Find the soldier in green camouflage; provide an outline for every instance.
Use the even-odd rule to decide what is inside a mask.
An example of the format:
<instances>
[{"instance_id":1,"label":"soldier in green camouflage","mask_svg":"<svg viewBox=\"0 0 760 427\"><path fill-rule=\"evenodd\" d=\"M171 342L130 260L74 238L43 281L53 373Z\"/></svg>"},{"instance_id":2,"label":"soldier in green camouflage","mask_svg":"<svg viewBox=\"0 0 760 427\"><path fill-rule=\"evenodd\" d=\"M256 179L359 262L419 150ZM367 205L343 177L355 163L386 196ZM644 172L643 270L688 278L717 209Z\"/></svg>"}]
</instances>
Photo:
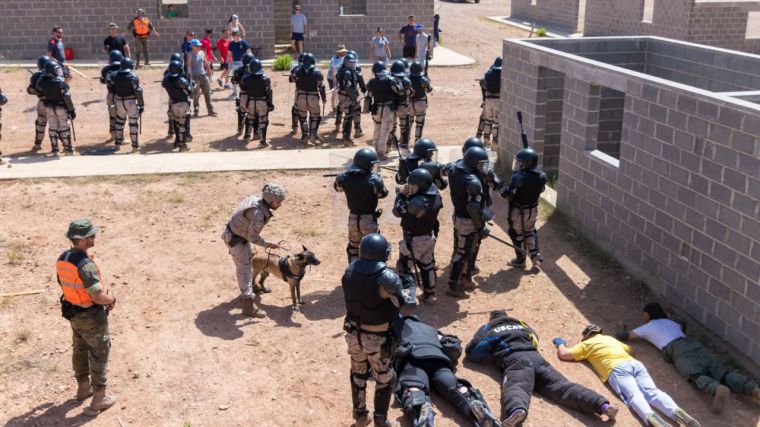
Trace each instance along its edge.
<instances>
[{"instance_id":1,"label":"soldier in green camouflage","mask_svg":"<svg viewBox=\"0 0 760 427\"><path fill-rule=\"evenodd\" d=\"M63 292L61 299L63 317L70 321L73 339L72 364L78 387L76 399L82 401L93 395L91 405L83 411L87 416L95 416L114 405L116 398L106 394L106 373L110 344L108 321L108 313L115 307L116 299L111 293L109 288L102 280L98 267L87 253L88 249L94 246L98 230L88 219L78 219L70 224L66 237L71 241L72 247L59 256L56 264L57 278Z\"/></svg>"}]
</instances>

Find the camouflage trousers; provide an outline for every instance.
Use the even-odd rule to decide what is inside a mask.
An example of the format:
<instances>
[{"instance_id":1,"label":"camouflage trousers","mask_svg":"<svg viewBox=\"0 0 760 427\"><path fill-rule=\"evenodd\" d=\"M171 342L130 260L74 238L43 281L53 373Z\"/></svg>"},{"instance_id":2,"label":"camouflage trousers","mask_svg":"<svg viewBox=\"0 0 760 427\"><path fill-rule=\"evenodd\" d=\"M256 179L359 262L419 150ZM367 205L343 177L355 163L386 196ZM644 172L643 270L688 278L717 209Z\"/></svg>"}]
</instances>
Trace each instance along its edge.
<instances>
[{"instance_id":1,"label":"camouflage trousers","mask_svg":"<svg viewBox=\"0 0 760 427\"><path fill-rule=\"evenodd\" d=\"M66 151L69 151L73 149L71 142L71 136L68 111L63 105L47 105L46 108L48 123L48 130L53 152L58 152L58 141L62 142Z\"/></svg>"},{"instance_id":2,"label":"camouflage trousers","mask_svg":"<svg viewBox=\"0 0 760 427\"><path fill-rule=\"evenodd\" d=\"M138 138L139 124L139 119L140 115L136 99L124 98L118 96L114 96L114 108L115 112L114 127L112 133L116 145L121 145L124 141L124 127L128 119L131 145L135 148L139 146Z\"/></svg>"},{"instance_id":3,"label":"camouflage trousers","mask_svg":"<svg viewBox=\"0 0 760 427\"><path fill-rule=\"evenodd\" d=\"M106 105L108 109L109 119L109 134L114 135L116 118L115 94L109 91L106 96Z\"/></svg>"},{"instance_id":4,"label":"camouflage trousers","mask_svg":"<svg viewBox=\"0 0 760 427\"><path fill-rule=\"evenodd\" d=\"M448 284L457 283L465 276L470 279L472 276L481 239L477 229L470 218L462 218L455 216L453 217L454 227L455 250L452 257L451 263L452 265Z\"/></svg>"},{"instance_id":5,"label":"camouflage trousers","mask_svg":"<svg viewBox=\"0 0 760 427\"><path fill-rule=\"evenodd\" d=\"M398 141L399 147L401 150L400 154L406 155L409 151L409 143L411 128L410 121L413 114L410 103L406 103L396 106L395 112L395 117L392 129L389 137L394 138ZM400 130L400 138L396 137L396 133L397 123Z\"/></svg>"},{"instance_id":6,"label":"camouflage trousers","mask_svg":"<svg viewBox=\"0 0 760 427\"><path fill-rule=\"evenodd\" d=\"M495 142L498 138L499 120L500 108L500 98L495 98L486 98L484 102L483 113L484 120L483 129L483 133L485 137L493 136Z\"/></svg>"},{"instance_id":7,"label":"camouflage trousers","mask_svg":"<svg viewBox=\"0 0 760 427\"><path fill-rule=\"evenodd\" d=\"M350 213L348 221L348 234L349 242L346 250L347 252L349 263L350 263L359 257L359 246L362 238L369 234L379 232L379 226L377 222L377 219L374 214L359 215Z\"/></svg>"},{"instance_id":8,"label":"camouflage trousers","mask_svg":"<svg viewBox=\"0 0 760 427\"><path fill-rule=\"evenodd\" d=\"M168 112L169 122L175 136L175 145L182 147L186 147L187 137L189 133L190 119L190 104L187 102L171 102L170 100Z\"/></svg>"},{"instance_id":9,"label":"camouflage trousers","mask_svg":"<svg viewBox=\"0 0 760 427\"><path fill-rule=\"evenodd\" d=\"M246 94L242 95L240 100L241 104L240 107L245 115L245 138L250 137L252 131L260 136L263 142L266 142L266 134L269 122L269 107L266 98L258 98L250 97Z\"/></svg>"},{"instance_id":10,"label":"camouflage trousers","mask_svg":"<svg viewBox=\"0 0 760 427\"><path fill-rule=\"evenodd\" d=\"M352 125L356 132L361 130L360 122L361 118L361 106L358 100L354 100L350 96L340 93L339 95L338 108L340 113L343 117L343 138L351 138L351 131ZM336 124L338 121L336 118Z\"/></svg>"},{"instance_id":11,"label":"camouflage trousers","mask_svg":"<svg viewBox=\"0 0 760 427\"><path fill-rule=\"evenodd\" d=\"M509 209L508 223L509 225L508 233L515 247L523 249L532 257L539 252L537 233L535 226L538 213L538 207L528 208L521 208L510 204ZM525 254L516 253L518 258L524 258Z\"/></svg>"},{"instance_id":12,"label":"camouflage trousers","mask_svg":"<svg viewBox=\"0 0 760 427\"><path fill-rule=\"evenodd\" d=\"M371 376L376 383L376 390L393 386L395 375L391 363L391 353L386 336L372 333L363 333L355 330L344 335L348 346L348 353L351 358L350 376L353 388L358 389L356 406L354 410L361 412L366 410L366 384L370 376L369 368L371 367Z\"/></svg>"},{"instance_id":13,"label":"camouflage trousers","mask_svg":"<svg viewBox=\"0 0 760 427\"><path fill-rule=\"evenodd\" d=\"M321 120L320 97L318 92L312 92L298 91L296 98L296 102L302 134L302 138L306 138L308 136L315 140ZM307 123L307 117L308 119L308 126Z\"/></svg>"},{"instance_id":14,"label":"camouflage trousers","mask_svg":"<svg viewBox=\"0 0 760 427\"><path fill-rule=\"evenodd\" d=\"M415 123L415 141L421 138L425 122L426 114L428 103L426 98L410 100L410 128L411 126L411 122L414 121Z\"/></svg>"},{"instance_id":15,"label":"camouflage trousers","mask_svg":"<svg viewBox=\"0 0 760 427\"><path fill-rule=\"evenodd\" d=\"M43 100L38 100L37 107L37 116L35 122L35 139L34 143L37 147L41 146L44 136L48 121L47 114L47 108Z\"/></svg>"},{"instance_id":16,"label":"camouflage trousers","mask_svg":"<svg viewBox=\"0 0 760 427\"><path fill-rule=\"evenodd\" d=\"M416 236L409 236L399 242L399 250L400 254L398 264L399 272L410 273L414 271L414 265L415 263L419 272L423 290L429 293L436 287L436 278L434 253L437 239L432 233L424 235Z\"/></svg>"},{"instance_id":17,"label":"camouflage trousers","mask_svg":"<svg viewBox=\"0 0 760 427\"><path fill-rule=\"evenodd\" d=\"M228 247L228 251L235 265L237 282L243 299L250 299L254 297L252 286L253 275L252 274L252 258L257 252L255 247L250 243L239 243L234 246L229 246L229 241L233 236L226 228L222 235L222 239Z\"/></svg>"},{"instance_id":18,"label":"camouflage trousers","mask_svg":"<svg viewBox=\"0 0 760 427\"><path fill-rule=\"evenodd\" d=\"M92 387L95 391L106 388L106 372L111 343L109 333L107 311L101 307L74 315L70 320L73 336L72 364L75 376L78 382L90 379Z\"/></svg>"},{"instance_id":19,"label":"camouflage trousers","mask_svg":"<svg viewBox=\"0 0 760 427\"><path fill-rule=\"evenodd\" d=\"M387 154L388 139L394 122L394 113L391 109L391 104L390 102L383 104L376 105L376 110L372 117L374 124L373 146L380 157Z\"/></svg>"}]
</instances>

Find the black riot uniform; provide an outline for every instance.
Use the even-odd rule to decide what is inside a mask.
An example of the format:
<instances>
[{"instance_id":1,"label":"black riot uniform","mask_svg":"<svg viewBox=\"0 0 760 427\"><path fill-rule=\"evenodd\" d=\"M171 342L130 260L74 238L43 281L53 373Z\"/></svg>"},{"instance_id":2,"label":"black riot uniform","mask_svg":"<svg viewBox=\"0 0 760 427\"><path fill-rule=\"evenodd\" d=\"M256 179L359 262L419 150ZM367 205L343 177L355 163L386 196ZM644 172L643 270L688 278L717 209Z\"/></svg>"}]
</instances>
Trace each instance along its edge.
<instances>
[{"instance_id":1,"label":"black riot uniform","mask_svg":"<svg viewBox=\"0 0 760 427\"><path fill-rule=\"evenodd\" d=\"M445 166L436 161L437 151L437 146L430 138L421 138L416 141L412 151L408 156L399 158L398 171L395 176L396 184L404 184L410 172L420 167L426 169L433 176L433 182L438 189L443 190L447 188L448 184L444 176Z\"/></svg>"},{"instance_id":2,"label":"black riot uniform","mask_svg":"<svg viewBox=\"0 0 760 427\"><path fill-rule=\"evenodd\" d=\"M476 333L465 349L467 359L476 363L486 362L490 357L499 364L503 377L501 395L501 419L506 421L504 425L519 425L514 422L516 417L525 418L529 409L531 394L535 392L569 408L579 410L589 414L609 413L603 409L603 405L610 405L607 399L595 392L578 384L570 382L547 362L538 351L539 338L535 331L523 321L509 317L504 310L491 311L489 322L481 327ZM513 423L505 424L508 419Z\"/></svg>"},{"instance_id":3,"label":"black riot uniform","mask_svg":"<svg viewBox=\"0 0 760 427\"><path fill-rule=\"evenodd\" d=\"M377 220L383 212L377 208L379 199L387 197L388 191L381 176L372 170L378 161L377 155L373 150L366 148L357 151L352 162L345 171L339 174L334 181L334 190L345 193L349 211L348 228L349 241L346 250L349 263L357 258L359 251L359 244L362 238L368 234L378 232L378 225Z\"/></svg>"},{"instance_id":4,"label":"black riot uniform","mask_svg":"<svg viewBox=\"0 0 760 427\"><path fill-rule=\"evenodd\" d=\"M297 104L297 97L298 91L296 88L295 92L293 104L291 110L291 132L294 136L298 131L299 117L299 112ZM288 78L289 83L295 83L297 79L296 77L300 69L304 54L300 54L298 58L298 64L291 69Z\"/></svg>"},{"instance_id":5,"label":"black riot uniform","mask_svg":"<svg viewBox=\"0 0 760 427\"><path fill-rule=\"evenodd\" d=\"M498 143L500 88L501 80L502 58L498 56L493 64L485 74L480 83L483 99L482 112L476 136L483 139L487 147L492 140L494 144Z\"/></svg>"},{"instance_id":6,"label":"black riot uniform","mask_svg":"<svg viewBox=\"0 0 760 427\"><path fill-rule=\"evenodd\" d=\"M471 280L481 239L487 236L489 231L485 224L492 219L493 215L484 196L486 190L483 185L484 177L490 166L487 153L482 148L475 147L468 149L462 160L456 162L449 173L449 189L454 210L454 229L457 246L452 258L452 265L449 280L449 295L466 299L465 288L469 290L474 289L474 284Z\"/></svg>"},{"instance_id":7,"label":"black riot uniform","mask_svg":"<svg viewBox=\"0 0 760 427\"><path fill-rule=\"evenodd\" d=\"M492 415L481 392L468 381L454 376L454 371L462 351L460 339L453 335L448 335L423 322L415 316L408 316L393 322L394 336L399 336L399 345L395 353L394 368L399 376L395 389L395 397L414 427L425 427L433 425L434 413L430 396L433 389L455 407L457 412L469 419L478 427L501 426L501 422Z\"/></svg>"},{"instance_id":8,"label":"black riot uniform","mask_svg":"<svg viewBox=\"0 0 760 427\"><path fill-rule=\"evenodd\" d=\"M510 265L520 268L525 266L526 252L530 255L533 266L538 268L543 260L539 250L537 231L535 226L538 214L538 202L540 195L545 189L547 178L546 174L538 168L538 155L534 150L527 148L521 150L515 155L513 167L514 171L508 186L502 190L501 195L509 200L508 217L509 228L508 233L515 247L522 248L524 252L516 250L516 258L510 261Z\"/></svg>"},{"instance_id":9,"label":"black riot uniform","mask_svg":"<svg viewBox=\"0 0 760 427\"><path fill-rule=\"evenodd\" d=\"M337 72L336 78L339 94L339 110L343 117L343 125L342 132L344 143L349 145L353 144L351 137L351 130L355 123L361 112L361 108L359 100L359 93L360 89L359 80L359 76L356 71L357 59L354 54L347 53L344 58L341 67ZM359 136L364 135L358 124L355 127L355 134ZM336 129L338 122L336 117ZM363 88L366 93L366 87Z\"/></svg>"},{"instance_id":10,"label":"black riot uniform","mask_svg":"<svg viewBox=\"0 0 760 427\"><path fill-rule=\"evenodd\" d=\"M169 120L172 130L172 135L175 135L174 147L184 151L188 150L186 137L189 133L190 125L190 96L192 93L192 83L183 74L183 67L181 62L172 60L162 81L162 86L166 91L169 97Z\"/></svg>"},{"instance_id":11,"label":"black riot uniform","mask_svg":"<svg viewBox=\"0 0 760 427\"><path fill-rule=\"evenodd\" d=\"M401 225L403 232L403 240L400 244L400 255L397 265L399 272L409 273L418 268L422 287L424 291L422 297L423 301L428 301L433 294L436 286L435 259L434 252L439 226L438 215L443 206L442 200L438 189L433 183L433 176L425 169L419 168L412 171L403 190L397 190L393 211L394 215L401 218Z\"/></svg>"},{"instance_id":12,"label":"black riot uniform","mask_svg":"<svg viewBox=\"0 0 760 427\"><path fill-rule=\"evenodd\" d=\"M430 80L424 74L424 68L420 63L415 62L410 65L410 73L409 78L411 82L413 93L409 101L410 110L409 112L411 128L411 121L415 121L415 140L422 138L422 134L425 122L427 108L428 108L427 94L433 91Z\"/></svg>"},{"instance_id":13,"label":"black riot uniform","mask_svg":"<svg viewBox=\"0 0 760 427\"><path fill-rule=\"evenodd\" d=\"M395 84L395 80L390 76L383 62L379 61L374 64L372 69L374 76L368 83L367 87L368 91L365 100L365 112L371 113L374 124L373 145L380 158L385 160L388 149L388 143L395 118L394 107L395 109L395 99L401 92L400 88Z\"/></svg>"},{"instance_id":14,"label":"black riot uniform","mask_svg":"<svg viewBox=\"0 0 760 427\"><path fill-rule=\"evenodd\" d=\"M4 106L8 101L7 97L3 94L2 89L0 89L0 142L2 139L2 106ZM0 156L2 156L2 152L0 150ZM2 163L2 161L0 158L0 163Z\"/></svg>"},{"instance_id":15,"label":"black riot uniform","mask_svg":"<svg viewBox=\"0 0 760 427\"><path fill-rule=\"evenodd\" d=\"M231 77L231 84L239 86L239 90L238 95L235 100L237 117L237 135L243 135L243 127L246 121L246 115L247 113L245 109L247 90L245 86L242 82L244 76L248 71L248 65L255 59L255 55L247 51L241 58L242 66L237 68L233 73ZM254 140L259 139L258 130L258 118L255 114L253 115L254 123L252 127L254 132Z\"/></svg>"},{"instance_id":16,"label":"black riot uniform","mask_svg":"<svg viewBox=\"0 0 760 427\"><path fill-rule=\"evenodd\" d=\"M391 74L394 78L394 82L397 88L394 103L396 121L394 122L390 137L393 145L399 148L401 154L406 154L408 150L411 129L410 120L410 112L409 101L410 97L414 96L414 91L406 70L405 62L401 60L396 60L392 65L391 70ZM400 128L401 138L397 138L396 133L397 121Z\"/></svg>"},{"instance_id":17,"label":"black riot uniform","mask_svg":"<svg viewBox=\"0 0 760 427\"><path fill-rule=\"evenodd\" d=\"M37 96L38 100L36 109L37 115L35 122L35 138L33 148L34 151L39 151L42 147L42 143L47 125L47 110L43 93L37 89L37 83L43 74L45 65L51 60L48 56L40 56L37 62L38 70L31 75L27 89L28 94Z\"/></svg>"},{"instance_id":18,"label":"black riot uniform","mask_svg":"<svg viewBox=\"0 0 760 427\"><path fill-rule=\"evenodd\" d=\"M318 138L318 129L321 122L321 110L319 101L321 97L322 103L326 103L326 95L323 75L316 67L316 58L310 53L303 54L303 61L295 76L297 89L296 102L298 107L299 117L302 133L301 140L304 144L310 142L315 145Z\"/></svg>"},{"instance_id":19,"label":"black riot uniform","mask_svg":"<svg viewBox=\"0 0 760 427\"><path fill-rule=\"evenodd\" d=\"M272 94L271 80L264 72L261 61L257 59L253 59L247 67L248 71L242 79L241 88L245 87L245 96L240 98L246 102L242 107L246 113L246 124L245 128L244 141L248 141L250 137L252 129L257 125L256 133L260 138L259 149L268 146L267 139L268 118L269 112L274 109Z\"/></svg>"},{"instance_id":20,"label":"black riot uniform","mask_svg":"<svg viewBox=\"0 0 760 427\"><path fill-rule=\"evenodd\" d=\"M139 118L144 109L144 102L143 93L138 76L133 71L134 62L130 58L125 58L121 61L119 71L109 74L106 81L107 85L114 93L114 100L116 115L112 135L117 148L123 144L124 136L123 137L124 127L128 119L131 144L134 149L139 147L138 135L139 131Z\"/></svg>"},{"instance_id":21,"label":"black riot uniform","mask_svg":"<svg viewBox=\"0 0 760 427\"><path fill-rule=\"evenodd\" d=\"M115 95L112 87L106 85L107 79L110 74L117 72L120 68L120 61L124 58L119 50L114 50L109 53L109 64L105 66L101 69L100 82L107 86L106 104L108 108L109 118L109 135L113 135L115 129L116 111L114 100Z\"/></svg>"},{"instance_id":22,"label":"black riot uniform","mask_svg":"<svg viewBox=\"0 0 760 427\"><path fill-rule=\"evenodd\" d=\"M59 153L58 142L62 142L64 150L66 154L73 154L73 147L71 141L71 136L69 120L73 120L77 117L71 96L69 92L69 85L64 81L63 72L60 65L54 61L48 61L45 66L43 75L37 80L36 91L42 94L47 112L49 135L51 142L53 153Z\"/></svg>"},{"instance_id":23,"label":"black riot uniform","mask_svg":"<svg viewBox=\"0 0 760 427\"><path fill-rule=\"evenodd\" d=\"M370 233L362 239L358 258L349 265L342 278L342 288L345 300L346 314L344 325L349 353L351 357L350 382L351 386L354 418L358 421L367 417L366 400L366 380L371 376L376 382L374 398L374 426L383 426L390 425L387 419L387 413L390 402L395 374L391 365L393 350L393 342L390 329L390 322L398 316L400 311L406 313L415 306L415 290L414 281L407 275L398 275L386 266L391 250L390 245L384 237L377 233Z\"/></svg>"}]
</instances>

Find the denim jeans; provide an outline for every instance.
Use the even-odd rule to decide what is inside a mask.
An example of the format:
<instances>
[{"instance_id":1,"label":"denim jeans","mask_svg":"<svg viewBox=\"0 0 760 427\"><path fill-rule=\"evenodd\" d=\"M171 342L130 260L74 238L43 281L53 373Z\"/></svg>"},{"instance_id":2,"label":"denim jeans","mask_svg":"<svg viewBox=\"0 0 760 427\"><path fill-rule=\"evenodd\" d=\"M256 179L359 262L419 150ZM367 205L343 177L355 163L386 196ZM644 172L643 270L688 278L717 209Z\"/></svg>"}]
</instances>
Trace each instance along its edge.
<instances>
[{"instance_id":1,"label":"denim jeans","mask_svg":"<svg viewBox=\"0 0 760 427\"><path fill-rule=\"evenodd\" d=\"M652 406L670 418L674 418L674 412L678 407L671 397L657 387L642 363L634 360L619 363L612 371L608 379L608 383L628 407L634 411L641 419L646 421L647 415L653 412Z\"/></svg>"}]
</instances>

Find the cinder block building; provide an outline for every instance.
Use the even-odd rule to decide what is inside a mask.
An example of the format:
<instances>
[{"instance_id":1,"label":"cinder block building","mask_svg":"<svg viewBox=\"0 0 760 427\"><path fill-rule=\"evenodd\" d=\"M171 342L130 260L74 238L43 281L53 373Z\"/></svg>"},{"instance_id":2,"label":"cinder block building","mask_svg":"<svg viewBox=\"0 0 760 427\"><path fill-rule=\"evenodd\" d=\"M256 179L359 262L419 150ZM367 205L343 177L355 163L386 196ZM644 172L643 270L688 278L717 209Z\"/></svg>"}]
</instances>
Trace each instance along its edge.
<instances>
[{"instance_id":1,"label":"cinder block building","mask_svg":"<svg viewBox=\"0 0 760 427\"><path fill-rule=\"evenodd\" d=\"M72 48L76 59L106 58L101 52L103 39L107 36L108 22L118 23L123 32L140 7L144 9L161 36L150 38L152 59L165 60L178 49L188 28L195 31L197 37L202 37L204 29L213 28L217 39L232 14L237 14L246 29L246 40L254 47L261 47L260 54L263 58L273 58L276 44L288 44L290 37L290 17L294 4L300 4L309 24L309 36L305 47L320 59L329 59L334 53L336 43L345 43L349 49L355 49L362 58L366 58L369 42L377 27L383 27L397 56L402 52L396 34L409 15L415 15L419 22L432 27L433 0L391 0L382 2L370 0L152 0L127 0L116 2L105 2L93 0L42 0L31 2L4 0L0 17L0 28L4 34L0 41L0 58L21 59L32 59L44 53L53 26L58 25L64 27L64 41L67 48ZM170 3L178 14L177 18L165 19ZM126 39L133 44L132 34L125 34Z\"/></svg>"},{"instance_id":2,"label":"cinder block building","mask_svg":"<svg viewBox=\"0 0 760 427\"><path fill-rule=\"evenodd\" d=\"M664 37L755 53L760 53L760 1L742 0L553 0L511 0L511 17L532 22L538 25L547 25L572 33L580 32L587 36L613 36L648 35Z\"/></svg>"},{"instance_id":3,"label":"cinder block building","mask_svg":"<svg viewBox=\"0 0 760 427\"><path fill-rule=\"evenodd\" d=\"M611 254L630 272L647 283L652 290L679 311L721 337L756 367L760 357L760 103L760 56L655 37L504 40L503 49L500 158L509 158L521 148L516 113L522 110L529 143L540 153L544 168L557 172L557 208L587 236Z\"/></svg>"}]
</instances>

